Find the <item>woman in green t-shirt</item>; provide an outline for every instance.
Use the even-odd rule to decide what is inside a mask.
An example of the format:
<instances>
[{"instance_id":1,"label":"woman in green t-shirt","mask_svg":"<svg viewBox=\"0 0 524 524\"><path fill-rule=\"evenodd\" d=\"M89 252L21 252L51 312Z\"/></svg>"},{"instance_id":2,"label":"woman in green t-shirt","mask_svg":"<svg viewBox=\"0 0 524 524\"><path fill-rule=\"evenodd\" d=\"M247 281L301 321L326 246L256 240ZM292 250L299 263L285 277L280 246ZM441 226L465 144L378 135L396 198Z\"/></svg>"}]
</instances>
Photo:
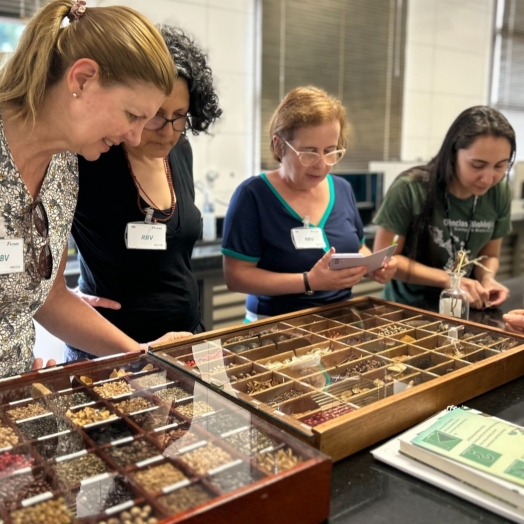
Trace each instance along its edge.
<instances>
[{"instance_id":1,"label":"woman in green t-shirt","mask_svg":"<svg viewBox=\"0 0 524 524\"><path fill-rule=\"evenodd\" d=\"M469 260L481 256L483 267L470 265L468 272L462 280L462 286L469 294L471 307L481 309L489 305L498 306L508 298L509 290L496 281L502 239L511 231L510 215L511 197L506 176L515 157L516 143L514 130L504 116L495 109L485 106L475 106L463 111L452 124L437 155L428 164L415 167L399 175L391 187L374 221L378 226L374 247L375 251L390 245L398 235L397 257L398 269L393 280L384 288L384 297L398 302L431 309L438 307L439 293L450 285L450 278L445 269L451 267L460 249L467 249Z\"/></svg>"}]
</instances>

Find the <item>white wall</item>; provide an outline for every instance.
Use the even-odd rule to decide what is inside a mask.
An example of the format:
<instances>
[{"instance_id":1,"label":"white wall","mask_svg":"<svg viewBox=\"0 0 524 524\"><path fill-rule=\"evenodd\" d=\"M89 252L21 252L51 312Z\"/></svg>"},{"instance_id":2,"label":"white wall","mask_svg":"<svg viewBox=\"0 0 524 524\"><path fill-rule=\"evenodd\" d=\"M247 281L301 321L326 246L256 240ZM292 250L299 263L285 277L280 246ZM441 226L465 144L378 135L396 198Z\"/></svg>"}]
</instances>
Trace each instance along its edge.
<instances>
[{"instance_id":1,"label":"white wall","mask_svg":"<svg viewBox=\"0 0 524 524\"><path fill-rule=\"evenodd\" d=\"M494 0L409 0L408 7L403 119L401 157L403 161L428 160L437 153L444 136L451 123L460 112L470 106L488 103L491 70L492 34L494 11Z\"/></svg>"},{"instance_id":2,"label":"white wall","mask_svg":"<svg viewBox=\"0 0 524 524\"><path fill-rule=\"evenodd\" d=\"M213 194L221 201L228 202L233 191L243 179L255 173L256 141L256 93L257 43L256 8L257 0L97 0L94 4L99 6L114 5L126 5L146 15L155 23L162 23L179 27L194 38L197 44L208 54L209 64L213 71L216 89L224 115L211 129L211 136L202 135L198 137L188 136L193 147L195 181L205 181L207 172L216 171L220 175L214 183ZM223 217L226 210L225 206L217 205L216 214ZM197 205L202 206L202 195L197 195Z\"/></svg>"}]
</instances>

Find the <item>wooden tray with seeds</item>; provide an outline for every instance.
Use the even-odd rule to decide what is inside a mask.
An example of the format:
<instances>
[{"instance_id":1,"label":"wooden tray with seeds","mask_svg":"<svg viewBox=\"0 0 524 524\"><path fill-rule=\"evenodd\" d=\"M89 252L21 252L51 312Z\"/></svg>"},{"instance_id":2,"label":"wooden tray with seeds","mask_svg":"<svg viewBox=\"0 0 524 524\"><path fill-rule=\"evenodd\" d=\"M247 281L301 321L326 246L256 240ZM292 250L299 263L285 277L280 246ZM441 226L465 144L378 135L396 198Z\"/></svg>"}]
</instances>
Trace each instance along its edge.
<instances>
[{"instance_id":1,"label":"wooden tray with seeds","mask_svg":"<svg viewBox=\"0 0 524 524\"><path fill-rule=\"evenodd\" d=\"M449 405L459 404L524 374L524 337L482 325L375 298L363 297L357 299L270 318L247 325L208 332L185 340L152 346L151 352L161 360L179 368L230 398L256 412L338 460L414 425Z\"/></svg>"},{"instance_id":2,"label":"wooden tray with seeds","mask_svg":"<svg viewBox=\"0 0 524 524\"><path fill-rule=\"evenodd\" d=\"M138 522L203 524L208 522L235 524L260 521L284 524L294 521L315 524L326 520L329 510L331 459L171 366L149 355L136 353L51 368L0 380L0 521L9 524L32 522L75 522L82 524Z\"/></svg>"}]
</instances>

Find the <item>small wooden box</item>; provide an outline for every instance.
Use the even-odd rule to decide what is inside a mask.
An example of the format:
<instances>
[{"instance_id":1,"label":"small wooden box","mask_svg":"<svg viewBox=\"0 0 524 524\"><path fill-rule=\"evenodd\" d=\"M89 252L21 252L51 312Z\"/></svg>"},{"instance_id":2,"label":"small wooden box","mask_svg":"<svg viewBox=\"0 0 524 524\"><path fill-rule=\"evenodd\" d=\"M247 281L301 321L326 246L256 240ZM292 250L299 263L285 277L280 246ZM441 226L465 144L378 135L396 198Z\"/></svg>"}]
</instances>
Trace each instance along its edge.
<instances>
[{"instance_id":1,"label":"small wooden box","mask_svg":"<svg viewBox=\"0 0 524 524\"><path fill-rule=\"evenodd\" d=\"M524 337L493 328L374 298L362 298L270 318L247 325L208 332L185 340L153 346L152 351L159 359L181 368L237 402L256 412L338 460L408 428L450 405L457 405L523 375L524 371ZM209 374L198 366L190 367L181 364L178 355L190 353L203 360L208 352L203 342L215 349L222 348L224 354L214 365L234 354L243 359L244 367L231 366L221 372ZM284 377L277 382L268 382L267 370Z\"/></svg>"}]
</instances>

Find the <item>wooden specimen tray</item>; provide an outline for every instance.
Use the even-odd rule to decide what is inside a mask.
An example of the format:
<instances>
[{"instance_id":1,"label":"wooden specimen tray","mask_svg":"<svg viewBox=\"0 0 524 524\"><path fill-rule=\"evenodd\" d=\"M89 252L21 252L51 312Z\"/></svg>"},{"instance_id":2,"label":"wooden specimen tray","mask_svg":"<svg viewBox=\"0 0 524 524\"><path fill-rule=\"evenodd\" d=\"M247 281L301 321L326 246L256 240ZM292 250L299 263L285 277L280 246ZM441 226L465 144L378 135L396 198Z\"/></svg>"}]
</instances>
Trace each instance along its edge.
<instances>
[{"instance_id":1,"label":"wooden specimen tray","mask_svg":"<svg viewBox=\"0 0 524 524\"><path fill-rule=\"evenodd\" d=\"M363 297L345 302L274 317L246 325L209 332L188 339L152 346L151 351L160 359L181 369L321 450L334 460L338 460L408 428L450 405L456 405L512 380L524 374L524 337L483 325L457 319L379 299Z\"/></svg>"},{"instance_id":2,"label":"wooden specimen tray","mask_svg":"<svg viewBox=\"0 0 524 524\"><path fill-rule=\"evenodd\" d=\"M256 521L286 524L290 522L320 523L328 517L329 508L331 461L325 456L187 375L149 355L134 353L47 369L0 381L0 436L4 461L0 473L0 519L7 524L30 521L27 511L46 512L58 521L57 510L46 510L46 504L59 504L62 511L69 512L69 519L59 521L92 524L117 518L119 522L128 521L125 513L150 512L144 522L153 517L162 523L221 524L243 524ZM40 482L47 483L43 493L33 496Z\"/></svg>"}]
</instances>

